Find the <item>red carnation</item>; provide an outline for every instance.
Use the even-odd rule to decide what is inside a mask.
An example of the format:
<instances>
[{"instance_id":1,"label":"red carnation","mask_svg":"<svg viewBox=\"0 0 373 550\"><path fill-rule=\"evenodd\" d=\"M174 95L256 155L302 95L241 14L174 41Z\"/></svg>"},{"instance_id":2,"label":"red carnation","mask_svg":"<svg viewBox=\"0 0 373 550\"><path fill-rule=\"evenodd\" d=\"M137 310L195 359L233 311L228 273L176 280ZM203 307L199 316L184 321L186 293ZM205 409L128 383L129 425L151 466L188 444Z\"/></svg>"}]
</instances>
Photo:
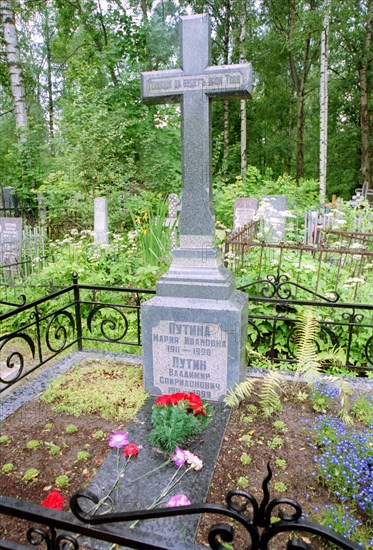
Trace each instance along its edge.
<instances>
[{"instance_id":1,"label":"red carnation","mask_svg":"<svg viewBox=\"0 0 373 550\"><path fill-rule=\"evenodd\" d=\"M170 395L166 394L160 396L156 399L155 404L156 405L166 406L166 405L170 404Z\"/></svg>"},{"instance_id":2,"label":"red carnation","mask_svg":"<svg viewBox=\"0 0 373 550\"><path fill-rule=\"evenodd\" d=\"M132 443L130 443L125 447L124 448L124 453L126 457L129 457L137 455L139 451L139 449L137 445Z\"/></svg>"},{"instance_id":3,"label":"red carnation","mask_svg":"<svg viewBox=\"0 0 373 550\"><path fill-rule=\"evenodd\" d=\"M188 400L189 398L188 394L187 394L183 392L179 392L177 393L172 394L168 397L170 397L170 402L173 406L174 405L178 404L179 401L184 400Z\"/></svg>"},{"instance_id":4,"label":"red carnation","mask_svg":"<svg viewBox=\"0 0 373 550\"><path fill-rule=\"evenodd\" d=\"M66 500L64 498L59 491L55 490L54 490L49 493L49 494L45 500L43 500L41 504L45 507L54 509L58 510L62 510L64 500Z\"/></svg>"},{"instance_id":5,"label":"red carnation","mask_svg":"<svg viewBox=\"0 0 373 550\"><path fill-rule=\"evenodd\" d=\"M199 414L206 415L202 401L200 397L196 394L192 392L190 392L188 398L190 408L192 409L194 414Z\"/></svg>"}]
</instances>

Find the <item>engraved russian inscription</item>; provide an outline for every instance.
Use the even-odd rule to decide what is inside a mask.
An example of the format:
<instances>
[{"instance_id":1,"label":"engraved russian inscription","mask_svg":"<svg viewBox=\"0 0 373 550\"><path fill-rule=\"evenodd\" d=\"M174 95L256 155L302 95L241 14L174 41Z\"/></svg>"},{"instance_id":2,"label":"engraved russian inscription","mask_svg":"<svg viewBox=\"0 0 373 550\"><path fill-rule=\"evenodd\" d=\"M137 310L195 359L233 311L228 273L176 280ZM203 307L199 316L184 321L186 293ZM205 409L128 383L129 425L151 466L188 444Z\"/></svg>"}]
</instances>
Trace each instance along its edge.
<instances>
[{"instance_id":1,"label":"engraved russian inscription","mask_svg":"<svg viewBox=\"0 0 373 550\"><path fill-rule=\"evenodd\" d=\"M178 391L192 391L204 398L215 400L226 393L227 381L226 365L227 361L227 333L221 330L220 324L215 324L168 321L164 320L152 329L152 338L154 369L154 386L158 388L165 393L170 393Z\"/></svg>"},{"instance_id":2,"label":"engraved russian inscription","mask_svg":"<svg viewBox=\"0 0 373 550\"><path fill-rule=\"evenodd\" d=\"M189 91L202 90L207 93L211 92L215 93L230 91L241 88L243 84L243 76L238 72L229 72L220 76L199 75L178 77L156 78L148 78L147 83L147 95L156 97L159 93L172 92L179 94Z\"/></svg>"}]
</instances>

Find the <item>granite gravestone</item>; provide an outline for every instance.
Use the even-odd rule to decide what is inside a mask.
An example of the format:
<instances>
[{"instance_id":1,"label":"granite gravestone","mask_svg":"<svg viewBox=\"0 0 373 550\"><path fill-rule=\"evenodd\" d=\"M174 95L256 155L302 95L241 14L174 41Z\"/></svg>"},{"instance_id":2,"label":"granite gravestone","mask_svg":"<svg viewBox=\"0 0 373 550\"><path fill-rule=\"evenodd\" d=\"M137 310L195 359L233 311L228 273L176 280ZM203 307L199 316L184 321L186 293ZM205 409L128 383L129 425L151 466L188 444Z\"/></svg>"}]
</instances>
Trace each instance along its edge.
<instances>
[{"instance_id":1,"label":"granite gravestone","mask_svg":"<svg viewBox=\"0 0 373 550\"><path fill-rule=\"evenodd\" d=\"M215 222L211 202L211 98L249 98L251 89L251 64L210 67L210 26L207 14L181 17L181 69L142 73L142 97L145 102L181 101L182 151L182 204L179 221L180 245L173 253L173 260L167 273L158 281L156 297L146 302L142 308L143 357L145 388L152 394L169 393L177 391L192 391L207 399L217 400L245 376L245 348L247 337L247 296L236 290L233 277L223 264L220 252L215 246L214 237Z\"/></svg>"},{"instance_id":2,"label":"granite gravestone","mask_svg":"<svg viewBox=\"0 0 373 550\"><path fill-rule=\"evenodd\" d=\"M258 200L254 198L239 198L234 201L234 220L233 231L236 232L247 224L252 221L258 208Z\"/></svg>"},{"instance_id":3,"label":"granite gravestone","mask_svg":"<svg viewBox=\"0 0 373 550\"><path fill-rule=\"evenodd\" d=\"M287 207L287 195L267 195L262 198L268 202L268 208L266 216L264 220L264 231L266 238L269 242L279 242L283 240L285 236L286 215Z\"/></svg>"},{"instance_id":4,"label":"granite gravestone","mask_svg":"<svg viewBox=\"0 0 373 550\"><path fill-rule=\"evenodd\" d=\"M8 267L4 268L4 275L11 275L18 272L19 268L18 264L21 260L22 234L22 218L4 217L0 217L0 264Z\"/></svg>"},{"instance_id":5,"label":"granite gravestone","mask_svg":"<svg viewBox=\"0 0 373 550\"><path fill-rule=\"evenodd\" d=\"M15 188L10 186L2 188L2 195L3 209L10 211L14 216L18 216L18 198L15 193Z\"/></svg>"},{"instance_id":6,"label":"granite gravestone","mask_svg":"<svg viewBox=\"0 0 373 550\"><path fill-rule=\"evenodd\" d=\"M94 203L94 240L95 244L109 244L108 229L108 216L107 199L103 197L95 198Z\"/></svg>"}]
</instances>

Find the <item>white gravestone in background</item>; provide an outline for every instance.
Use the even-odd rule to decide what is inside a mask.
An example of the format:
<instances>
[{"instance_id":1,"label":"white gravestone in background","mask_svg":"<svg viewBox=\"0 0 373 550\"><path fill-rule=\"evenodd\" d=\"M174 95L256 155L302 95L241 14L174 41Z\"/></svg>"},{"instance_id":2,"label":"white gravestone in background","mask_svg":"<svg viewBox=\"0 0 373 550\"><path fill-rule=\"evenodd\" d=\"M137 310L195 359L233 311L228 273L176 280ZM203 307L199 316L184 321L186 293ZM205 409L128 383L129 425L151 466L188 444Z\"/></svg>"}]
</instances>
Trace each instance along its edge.
<instances>
[{"instance_id":1,"label":"white gravestone in background","mask_svg":"<svg viewBox=\"0 0 373 550\"><path fill-rule=\"evenodd\" d=\"M244 226L253 220L258 208L258 200L254 198L239 198L234 201L234 220L233 231L236 232Z\"/></svg>"},{"instance_id":2,"label":"white gravestone in background","mask_svg":"<svg viewBox=\"0 0 373 550\"><path fill-rule=\"evenodd\" d=\"M103 197L94 199L94 240L95 244L109 244L108 227L108 216L107 199Z\"/></svg>"},{"instance_id":3,"label":"white gravestone in background","mask_svg":"<svg viewBox=\"0 0 373 550\"><path fill-rule=\"evenodd\" d=\"M279 195L268 195L263 197L262 201L266 201L267 205L267 210L264 219L264 229L265 237L268 242L276 243L285 239L285 231L287 207L287 196Z\"/></svg>"}]
</instances>

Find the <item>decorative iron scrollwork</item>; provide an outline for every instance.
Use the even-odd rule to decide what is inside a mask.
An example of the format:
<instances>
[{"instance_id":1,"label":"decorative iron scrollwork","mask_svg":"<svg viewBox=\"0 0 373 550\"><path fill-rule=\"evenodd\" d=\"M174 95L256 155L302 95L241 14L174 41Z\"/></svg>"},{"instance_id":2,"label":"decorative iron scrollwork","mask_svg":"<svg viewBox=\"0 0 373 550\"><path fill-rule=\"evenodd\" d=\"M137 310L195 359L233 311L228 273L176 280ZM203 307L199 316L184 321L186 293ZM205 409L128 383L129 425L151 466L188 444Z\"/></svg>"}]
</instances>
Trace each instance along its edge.
<instances>
[{"instance_id":1,"label":"decorative iron scrollwork","mask_svg":"<svg viewBox=\"0 0 373 550\"><path fill-rule=\"evenodd\" d=\"M92 514L82 508L79 500L87 500L92 504L96 504L100 501L97 496L89 492L79 492L73 495L69 502L72 513L81 521L93 525L116 523L176 516L210 513L223 516L237 522L243 526L250 539L248 547L252 550L268 550L269 542L280 533L295 532L305 532L313 534L331 542L341 548L349 550L357 550L361 547L330 529L302 518L302 507L297 501L286 498L276 498L270 501L269 484L272 477L272 471L268 463L268 473L262 483L263 497L260 505L253 495L247 492L238 490L228 492L226 499L226 505L205 503L179 507L125 512L113 512L101 514ZM222 543L233 543L235 535L234 527L227 523L219 523L211 527L208 537L209 546L214 550L221 550L225 547ZM288 550L302 550L312 547L301 540L295 538L287 543ZM279 507L285 505L293 509L293 513L286 513ZM275 523L273 513L275 509L279 509ZM243 502L239 503L234 500L239 497ZM249 507L249 514L246 513Z\"/></svg>"},{"instance_id":2,"label":"decorative iron scrollwork","mask_svg":"<svg viewBox=\"0 0 373 550\"><path fill-rule=\"evenodd\" d=\"M68 550L69 548L75 550L79 550L79 545L78 540L74 537L68 534L59 534L58 536L54 527L50 527L50 533L43 529L37 528L30 528L27 532L27 539L30 544L34 546L39 546L44 543L46 546L47 550Z\"/></svg>"},{"instance_id":3,"label":"decorative iron scrollwork","mask_svg":"<svg viewBox=\"0 0 373 550\"><path fill-rule=\"evenodd\" d=\"M349 324L354 325L362 322L364 318L364 315L355 312L354 308L351 313L347 312L342 313L342 318L348 322Z\"/></svg>"},{"instance_id":4,"label":"decorative iron scrollwork","mask_svg":"<svg viewBox=\"0 0 373 550\"><path fill-rule=\"evenodd\" d=\"M19 297L20 302L15 303L2 300L0 300L0 305L3 305L17 307L21 307L25 305L26 303L26 296L23 294L22 293Z\"/></svg>"},{"instance_id":5,"label":"decorative iron scrollwork","mask_svg":"<svg viewBox=\"0 0 373 550\"><path fill-rule=\"evenodd\" d=\"M25 360L24 361L24 356L21 352L17 351L13 351L8 355L6 359L5 366L12 371L14 375L10 378L5 379L0 376L0 382L8 385L12 384L18 380L23 372ZM26 342L31 350L32 358L36 357L35 356L35 345L31 337L24 333L15 333L8 337L5 337L3 341L0 344L0 351L4 348L7 343L14 339L20 338ZM18 360L18 365L17 367L14 360Z\"/></svg>"},{"instance_id":6,"label":"decorative iron scrollwork","mask_svg":"<svg viewBox=\"0 0 373 550\"><path fill-rule=\"evenodd\" d=\"M332 303L338 302L340 298L339 294L334 290L329 292L327 296L321 295L297 283L291 281L287 275L278 273L276 274L270 274L265 277L267 278L250 283L239 288L242 291L246 291L251 288L261 285L263 285L260 291L261 296L264 298L277 298L285 301L292 299L292 289L297 289L302 290L312 296L320 299L325 302Z\"/></svg>"},{"instance_id":7,"label":"decorative iron scrollwork","mask_svg":"<svg viewBox=\"0 0 373 550\"><path fill-rule=\"evenodd\" d=\"M365 347L365 355L368 363L373 366L373 334L367 341Z\"/></svg>"},{"instance_id":8,"label":"decorative iron scrollwork","mask_svg":"<svg viewBox=\"0 0 373 550\"><path fill-rule=\"evenodd\" d=\"M107 304L94 307L90 313L87 319L87 325L90 332L92 332L92 322L94 318L98 311L105 309L115 310L119 314L120 318L124 325L123 331L119 335L115 337L108 335L106 331L106 327L113 332L117 330L118 326L117 320L113 319L102 319L100 325L100 330L105 339L111 342L118 342L123 339L126 335L128 330L128 322L127 317L119 307Z\"/></svg>"},{"instance_id":9,"label":"decorative iron scrollwork","mask_svg":"<svg viewBox=\"0 0 373 550\"><path fill-rule=\"evenodd\" d=\"M73 315L67 311L60 311L53 315L50 320L47 326L46 333L46 343L49 350L53 352L57 353L63 350L67 344L68 336L68 332L66 328L63 324L59 324L55 329L52 325L60 316L66 317L68 321L73 332L74 332L75 328L75 324ZM56 347L51 343L51 336L50 334L51 330L54 330L54 336L53 334L55 340L61 340L60 346Z\"/></svg>"}]
</instances>

